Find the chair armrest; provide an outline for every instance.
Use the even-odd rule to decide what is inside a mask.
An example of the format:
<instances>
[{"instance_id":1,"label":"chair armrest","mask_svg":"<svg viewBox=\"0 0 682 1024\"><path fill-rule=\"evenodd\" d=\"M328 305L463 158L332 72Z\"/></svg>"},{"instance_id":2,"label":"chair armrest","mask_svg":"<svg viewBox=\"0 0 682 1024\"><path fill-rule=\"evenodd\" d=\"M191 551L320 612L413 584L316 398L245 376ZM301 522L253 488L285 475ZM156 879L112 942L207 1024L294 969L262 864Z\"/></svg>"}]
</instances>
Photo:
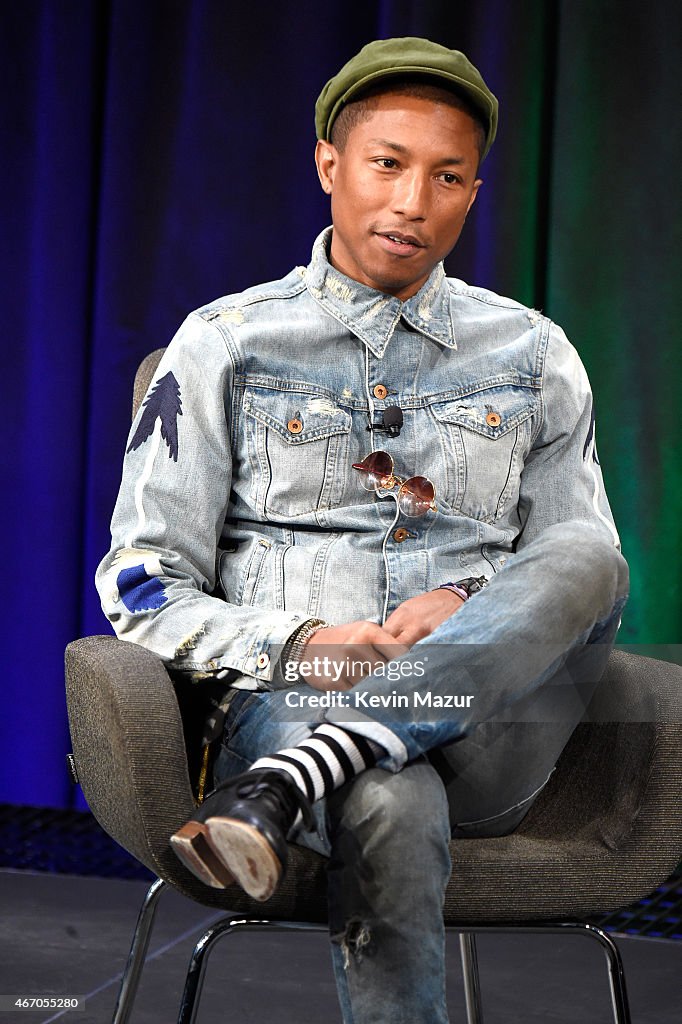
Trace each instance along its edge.
<instances>
[{"instance_id":1,"label":"chair armrest","mask_svg":"<svg viewBox=\"0 0 682 1024\"><path fill-rule=\"evenodd\" d=\"M160 658L140 646L108 636L96 636L75 641L66 648L66 687L68 714L76 766L86 800L99 823L118 842L152 870L167 877L169 866L175 873L179 865L168 844L168 838L194 811L180 712L171 680Z\"/></svg>"},{"instance_id":2,"label":"chair armrest","mask_svg":"<svg viewBox=\"0 0 682 1024\"><path fill-rule=\"evenodd\" d=\"M191 791L181 717L173 685L160 658L140 646L108 636L96 636L74 641L66 649L66 681L68 713L75 760L84 793L92 812L104 829L122 846L181 893L204 904L245 913L262 912L265 906L271 919L327 920L325 859L310 851L291 845L287 875L275 895L265 904L255 904L236 885L224 890L211 889L196 880L173 853L168 837L188 819L195 809Z\"/></svg>"},{"instance_id":3,"label":"chair armrest","mask_svg":"<svg viewBox=\"0 0 682 1024\"><path fill-rule=\"evenodd\" d=\"M545 788L515 833L497 838L454 840L451 847L455 868L446 898L446 921L519 920L587 915L617 909L649 893L669 876L682 855L682 667L614 650L585 719L575 730Z\"/></svg>"},{"instance_id":4,"label":"chair armrest","mask_svg":"<svg viewBox=\"0 0 682 1024\"><path fill-rule=\"evenodd\" d=\"M546 807L542 808L546 824L554 834L594 836L608 849L620 849L642 826L642 814L650 833L639 837L651 845L650 856L667 864L670 872L682 854L682 670L680 666L615 650L611 653L606 671L584 717L562 755L555 774L548 787Z\"/></svg>"}]
</instances>

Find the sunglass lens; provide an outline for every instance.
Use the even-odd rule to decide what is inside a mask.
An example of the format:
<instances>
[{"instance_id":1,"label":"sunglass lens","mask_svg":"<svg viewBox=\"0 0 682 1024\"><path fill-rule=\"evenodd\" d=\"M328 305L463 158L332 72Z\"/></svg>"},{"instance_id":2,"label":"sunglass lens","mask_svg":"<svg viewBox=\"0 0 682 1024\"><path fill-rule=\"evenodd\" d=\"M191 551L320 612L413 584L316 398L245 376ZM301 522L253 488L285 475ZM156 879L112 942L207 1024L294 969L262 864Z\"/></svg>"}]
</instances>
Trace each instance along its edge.
<instances>
[{"instance_id":1,"label":"sunglass lens","mask_svg":"<svg viewBox=\"0 0 682 1024\"><path fill-rule=\"evenodd\" d=\"M360 472L360 481L363 487L369 491L375 491L379 489L387 489L393 486L393 462L391 456L383 451L376 451L367 456L361 463L353 464L353 468Z\"/></svg>"},{"instance_id":2,"label":"sunglass lens","mask_svg":"<svg viewBox=\"0 0 682 1024\"><path fill-rule=\"evenodd\" d=\"M398 494L398 501L401 512L405 515L411 517L418 517L424 515L432 508L435 496L435 489L433 484L428 478L421 476L415 476L406 481L401 487Z\"/></svg>"}]
</instances>

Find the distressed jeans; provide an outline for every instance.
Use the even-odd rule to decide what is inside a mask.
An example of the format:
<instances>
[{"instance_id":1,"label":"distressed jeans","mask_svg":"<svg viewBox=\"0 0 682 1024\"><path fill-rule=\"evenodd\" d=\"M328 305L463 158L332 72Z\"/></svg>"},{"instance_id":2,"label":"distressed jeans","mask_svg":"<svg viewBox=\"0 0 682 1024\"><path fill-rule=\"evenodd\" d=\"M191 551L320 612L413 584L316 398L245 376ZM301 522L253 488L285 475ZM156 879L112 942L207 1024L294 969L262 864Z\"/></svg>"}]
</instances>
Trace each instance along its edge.
<instances>
[{"instance_id":1,"label":"distressed jeans","mask_svg":"<svg viewBox=\"0 0 682 1024\"><path fill-rule=\"evenodd\" d=\"M619 552L590 525L571 523L553 526L511 559L503 571L427 638L395 662L404 666L398 683L377 675L359 683L366 697L360 707L320 709L307 714L287 708L287 694L311 692L307 685L267 692L239 691L231 703L215 772L218 781L244 770L259 757L298 743L325 719L374 739L388 752L377 768L367 771L315 806L317 833L297 833L289 838L327 855L332 956L344 1024L446 1024L443 898L451 870L448 839L505 835L519 824L542 789L570 735L581 718L602 673L616 633L627 592L627 566ZM429 692L436 706L439 698L453 697L461 705L437 712L421 703L416 714L412 698ZM408 708L394 707L396 691L408 697ZM426 664L424 675L414 670L419 662Z\"/></svg>"}]
</instances>

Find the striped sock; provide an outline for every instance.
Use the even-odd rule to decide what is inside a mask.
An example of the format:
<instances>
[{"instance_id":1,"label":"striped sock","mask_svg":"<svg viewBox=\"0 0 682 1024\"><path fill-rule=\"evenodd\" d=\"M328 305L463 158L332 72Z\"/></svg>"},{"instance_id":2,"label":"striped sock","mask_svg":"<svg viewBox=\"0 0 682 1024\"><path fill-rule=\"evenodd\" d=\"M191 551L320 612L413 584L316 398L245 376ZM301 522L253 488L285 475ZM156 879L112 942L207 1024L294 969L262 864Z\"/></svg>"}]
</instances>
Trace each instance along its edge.
<instances>
[{"instance_id":1,"label":"striped sock","mask_svg":"<svg viewBox=\"0 0 682 1024\"><path fill-rule=\"evenodd\" d=\"M252 764L250 770L266 768L273 768L287 772L298 787L312 803L330 793L367 768L373 767L384 753L382 747L357 733L352 733L340 727L324 722L314 730L311 736L296 746L279 751L272 755L260 758Z\"/></svg>"}]
</instances>

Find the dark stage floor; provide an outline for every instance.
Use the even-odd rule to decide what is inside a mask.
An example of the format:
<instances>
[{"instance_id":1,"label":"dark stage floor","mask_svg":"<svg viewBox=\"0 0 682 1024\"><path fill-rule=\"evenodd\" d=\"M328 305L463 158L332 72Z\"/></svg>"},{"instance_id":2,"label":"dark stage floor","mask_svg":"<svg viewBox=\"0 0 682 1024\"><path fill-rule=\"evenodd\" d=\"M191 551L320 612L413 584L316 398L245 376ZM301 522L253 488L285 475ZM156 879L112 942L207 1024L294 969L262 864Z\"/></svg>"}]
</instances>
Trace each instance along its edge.
<instances>
[{"instance_id":1,"label":"dark stage floor","mask_svg":"<svg viewBox=\"0 0 682 1024\"><path fill-rule=\"evenodd\" d=\"M23 871L0 870L0 987L2 1024L46 1024L56 1020L78 1024L109 1024L139 905L148 882ZM210 958L197 1024L335 1024L339 1019L325 935L321 934L244 933L221 940ZM580 937L485 935L478 938L486 1024L541 1022L596 1024L611 1020L605 960L597 944ZM169 891L162 897L132 1024L173 1024L176 1018L187 962L196 939L218 915ZM617 936L624 960L634 1024L679 1024L682 1019L682 942ZM58 1016L54 1011L9 1010L7 996L46 994L81 997L82 1009ZM457 936L448 938L450 963L448 992L452 1024L465 1020Z\"/></svg>"}]
</instances>

